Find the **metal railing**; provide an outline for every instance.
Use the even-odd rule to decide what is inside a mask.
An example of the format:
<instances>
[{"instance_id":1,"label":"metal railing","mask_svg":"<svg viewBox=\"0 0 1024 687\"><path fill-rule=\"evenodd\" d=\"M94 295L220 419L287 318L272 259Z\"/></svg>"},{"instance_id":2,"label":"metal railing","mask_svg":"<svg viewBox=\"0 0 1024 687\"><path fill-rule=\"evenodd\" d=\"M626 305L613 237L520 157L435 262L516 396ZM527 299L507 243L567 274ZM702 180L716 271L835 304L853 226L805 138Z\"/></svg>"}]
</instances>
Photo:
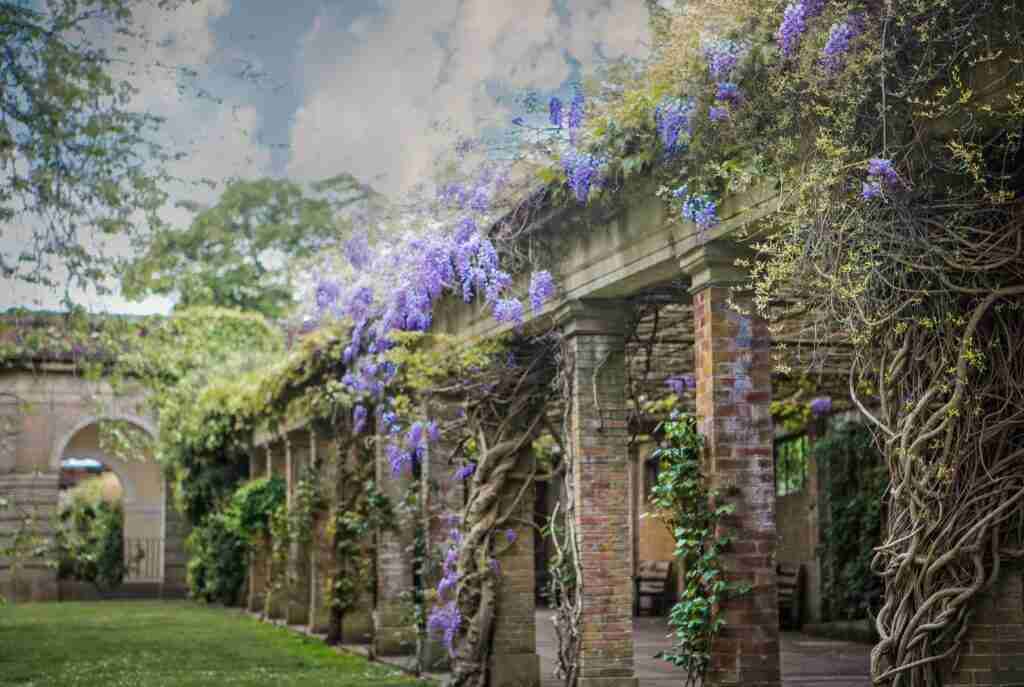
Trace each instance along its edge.
<instances>
[{"instance_id":1,"label":"metal railing","mask_svg":"<svg viewBox=\"0 0 1024 687\"><path fill-rule=\"evenodd\" d=\"M163 573L163 538L134 538L126 537L124 541L124 552L126 568L125 582L154 581L162 581Z\"/></svg>"}]
</instances>

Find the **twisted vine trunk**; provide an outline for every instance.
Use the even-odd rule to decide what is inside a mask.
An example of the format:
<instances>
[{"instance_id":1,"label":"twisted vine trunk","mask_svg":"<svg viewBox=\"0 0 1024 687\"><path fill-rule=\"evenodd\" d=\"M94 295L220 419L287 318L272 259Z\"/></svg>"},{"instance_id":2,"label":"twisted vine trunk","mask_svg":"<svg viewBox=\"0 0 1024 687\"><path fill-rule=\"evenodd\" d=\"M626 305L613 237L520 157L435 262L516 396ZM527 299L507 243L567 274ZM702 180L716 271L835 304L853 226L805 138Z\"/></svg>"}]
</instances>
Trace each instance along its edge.
<instances>
[{"instance_id":1,"label":"twisted vine trunk","mask_svg":"<svg viewBox=\"0 0 1024 687\"><path fill-rule=\"evenodd\" d=\"M462 623L453 646L453 667L449 686L454 687L487 687L489 680L488 670L495 620L500 610L498 606L498 587L500 576L492 557L494 549L493 533L507 524L516 512L534 476L533 472L526 476L522 487L508 499L510 478L520 463L520 453L536 437L538 423L543 416L543 408L533 411L533 417L510 438L500 439L508 432L509 418L501 424L497 443L489 445L487 427L482 423L478 424L475 432L480 454L478 466L470 484L470 494L463 512L463 537L457 563L458 580L455 599L462 617Z\"/></svg>"},{"instance_id":2,"label":"twisted vine trunk","mask_svg":"<svg viewBox=\"0 0 1024 687\"><path fill-rule=\"evenodd\" d=\"M572 408L570 403L566 402L563 410L562 425L564 503L563 514L564 528L561 543L556 529L553 538L556 550L553 568L553 591L557 599L557 606L553 620L557 643L557 661L555 673L566 687L575 687L578 681L579 659L581 643L583 573L580 564L578 533L575 526L576 502L574 487L575 445L571 440L570 427ZM561 352L561 394L563 399L572 399L573 381L571 355L567 347L563 345ZM557 508L551 519L557 520Z\"/></svg>"},{"instance_id":3,"label":"twisted vine trunk","mask_svg":"<svg viewBox=\"0 0 1024 687\"><path fill-rule=\"evenodd\" d=\"M943 672L957 656L970 622L972 606L978 595L997 581L1005 558L1022 556L1021 529L1024 519L1024 286L1002 288L972 302L966 322L953 320L933 329L921 327L890 335L885 348L889 353L873 369L881 406L876 421L891 475L885 542L876 551L873 566L886 582L883 605L875 621L880 639L870 658L874 684L896 687L930 687L941 684Z\"/></svg>"}]
</instances>

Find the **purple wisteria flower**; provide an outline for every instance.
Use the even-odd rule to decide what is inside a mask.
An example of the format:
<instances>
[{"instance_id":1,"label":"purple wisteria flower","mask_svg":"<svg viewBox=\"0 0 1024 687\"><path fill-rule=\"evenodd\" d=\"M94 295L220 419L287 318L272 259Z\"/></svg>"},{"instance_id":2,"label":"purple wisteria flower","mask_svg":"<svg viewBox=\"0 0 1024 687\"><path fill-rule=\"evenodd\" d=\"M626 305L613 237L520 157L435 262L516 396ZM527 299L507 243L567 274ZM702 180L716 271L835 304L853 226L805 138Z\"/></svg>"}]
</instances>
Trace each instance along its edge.
<instances>
[{"instance_id":1,"label":"purple wisteria flower","mask_svg":"<svg viewBox=\"0 0 1024 687\"><path fill-rule=\"evenodd\" d=\"M512 529L507 529L505 533L506 540L510 545L516 542L518 538L518 534Z\"/></svg>"},{"instance_id":2,"label":"purple wisteria flower","mask_svg":"<svg viewBox=\"0 0 1024 687\"><path fill-rule=\"evenodd\" d=\"M905 188L905 184L896 170L891 159L873 158L868 163L868 181L863 183L861 196L865 200L870 200L882 196L883 189L894 191Z\"/></svg>"},{"instance_id":3,"label":"purple wisteria flower","mask_svg":"<svg viewBox=\"0 0 1024 687\"><path fill-rule=\"evenodd\" d=\"M598 156L570 149L565 154L562 161L564 170L571 190L579 203L587 203L592 185L603 183L603 172L604 160Z\"/></svg>"},{"instance_id":4,"label":"purple wisteria flower","mask_svg":"<svg viewBox=\"0 0 1024 687\"><path fill-rule=\"evenodd\" d=\"M673 196L678 199L682 199L682 214L683 218L694 222L702 233L703 232L717 225L720 221L717 214L717 203L709 195L691 195L688 191L688 187L684 185L674 191Z\"/></svg>"},{"instance_id":5,"label":"purple wisteria flower","mask_svg":"<svg viewBox=\"0 0 1024 687\"><path fill-rule=\"evenodd\" d=\"M549 120L551 124L557 128L561 128L562 124L562 114L563 106L561 100L557 97L552 97L549 103Z\"/></svg>"},{"instance_id":6,"label":"purple wisteria flower","mask_svg":"<svg viewBox=\"0 0 1024 687\"><path fill-rule=\"evenodd\" d=\"M514 298L503 298L496 301L493 308L493 317L499 322L519 325L523 323L524 309L522 302Z\"/></svg>"},{"instance_id":7,"label":"purple wisteria flower","mask_svg":"<svg viewBox=\"0 0 1024 687\"><path fill-rule=\"evenodd\" d=\"M315 291L316 306L318 310L323 311L330 309L337 303L341 290L341 286L337 281L329 279L322 279L318 281Z\"/></svg>"},{"instance_id":8,"label":"purple wisteria flower","mask_svg":"<svg viewBox=\"0 0 1024 687\"><path fill-rule=\"evenodd\" d=\"M668 378L665 383L677 396L682 396L689 390L696 389L696 380L692 374L683 374L685 375L676 376Z\"/></svg>"},{"instance_id":9,"label":"purple wisteria flower","mask_svg":"<svg viewBox=\"0 0 1024 687\"><path fill-rule=\"evenodd\" d=\"M834 76L841 72L846 66L846 57L853 40L863 33L864 27L863 14L856 13L850 15L843 21L833 24L830 31L828 40L822 51L822 63L826 71L830 76Z\"/></svg>"},{"instance_id":10,"label":"purple wisteria flower","mask_svg":"<svg viewBox=\"0 0 1024 687\"><path fill-rule=\"evenodd\" d=\"M462 618L459 610L454 600L442 606L438 606L433 609L428 619L428 630L434 636L440 638L450 655L454 655L454 641L461 626Z\"/></svg>"},{"instance_id":11,"label":"purple wisteria flower","mask_svg":"<svg viewBox=\"0 0 1024 687\"><path fill-rule=\"evenodd\" d=\"M458 469L454 474L454 479L458 481L464 481L470 477L475 473L477 465L471 462Z\"/></svg>"},{"instance_id":12,"label":"purple wisteria flower","mask_svg":"<svg viewBox=\"0 0 1024 687\"><path fill-rule=\"evenodd\" d=\"M740 106L744 100L743 95L736 83L725 81L719 82L716 86L716 99L729 104L734 107Z\"/></svg>"},{"instance_id":13,"label":"purple wisteria flower","mask_svg":"<svg viewBox=\"0 0 1024 687\"><path fill-rule=\"evenodd\" d=\"M825 0L798 0L789 4L784 11L783 20L776 34L776 38L784 57L789 58L794 56L799 46L800 41L807 28L807 22L817 16L824 10Z\"/></svg>"},{"instance_id":14,"label":"purple wisteria flower","mask_svg":"<svg viewBox=\"0 0 1024 687\"><path fill-rule=\"evenodd\" d=\"M358 229L344 244L344 250L346 257L351 265L357 270L363 270L369 265L372 259L372 255L367 232Z\"/></svg>"},{"instance_id":15,"label":"purple wisteria flower","mask_svg":"<svg viewBox=\"0 0 1024 687\"><path fill-rule=\"evenodd\" d=\"M577 89L571 102L568 118L568 127L572 133L581 126L585 115L585 97L581 89Z\"/></svg>"},{"instance_id":16,"label":"purple wisteria flower","mask_svg":"<svg viewBox=\"0 0 1024 687\"><path fill-rule=\"evenodd\" d=\"M413 456L409 453L401 448L400 444L392 443L386 447L386 454L394 477L400 476L404 470L406 466L411 464L413 460Z\"/></svg>"},{"instance_id":17,"label":"purple wisteria flower","mask_svg":"<svg viewBox=\"0 0 1024 687\"><path fill-rule=\"evenodd\" d=\"M538 313L546 302L555 294L555 286L553 278L549 271L543 270L534 272L531 276L531 280L529 288L529 298L532 309L534 313Z\"/></svg>"},{"instance_id":18,"label":"purple wisteria flower","mask_svg":"<svg viewBox=\"0 0 1024 687\"><path fill-rule=\"evenodd\" d=\"M823 417L832 411L832 399L829 397L818 397L810 401L810 409L813 416L818 417Z\"/></svg>"},{"instance_id":19,"label":"purple wisteria flower","mask_svg":"<svg viewBox=\"0 0 1024 687\"><path fill-rule=\"evenodd\" d=\"M680 136L684 131L689 135L691 124L691 117L693 109L693 100L673 97L664 97L655 108L655 124L658 135L667 154L671 156L686 149L686 141L680 141Z\"/></svg>"},{"instance_id":20,"label":"purple wisteria flower","mask_svg":"<svg viewBox=\"0 0 1024 687\"><path fill-rule=\"evenodd\" d=\"M353 409L353 429L354 433L359 434L363 432L365 428L368 413L366 407L362 405L356 405Z\"/></svg>"},{"instance_id":21,"label":"purple wisteria flower","mask_svg":"<svg viewBox=\"0 0 1024 687\"><path fill-rule=\"evenodd\" d=\"M738 64L750 49L745 43L723 38L718 38L713 40L706 41L703 46L704 55L712 80L727 80L732 74Z\"/></svg>"},{"instance_id":22,"label":"purple wisteria flower","mask_svg":"<svg viewBox=\"0 0 1024 687\"><path fill-rule=\"evenodd\" d=\"M709 117L711 121L718 123L724 122L730 120L730 114L728 108L713 106L709 110Z\"/></svg>"}]
</instances>

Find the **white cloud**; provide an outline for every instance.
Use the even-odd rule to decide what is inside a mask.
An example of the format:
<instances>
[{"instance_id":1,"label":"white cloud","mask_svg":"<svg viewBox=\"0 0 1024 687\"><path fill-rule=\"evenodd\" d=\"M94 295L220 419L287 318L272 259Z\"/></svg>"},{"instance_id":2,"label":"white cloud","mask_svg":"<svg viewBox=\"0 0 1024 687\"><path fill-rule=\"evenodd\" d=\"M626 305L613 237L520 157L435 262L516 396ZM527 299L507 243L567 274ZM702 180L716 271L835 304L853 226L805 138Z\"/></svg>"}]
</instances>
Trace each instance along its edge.
<instances>
[{"instance_id":1,"label":"white cloud","mask_svg":"<svg viewBox=\"0 0 1024 687\"><path fill-rule=\"evenodd\" d=\"M646 8L635 0L571 0L569 20L556 13L552 0L478 0L470 3L457 0L390 0L381 3L383 12L343 23L329 13L320 14L303 40L300 75L307 95L293 122L289 173L310 180L347 170L389 192L398 192L423 181L439 148L451 140L430 126L437 121L470 136L503 111L485 91L487 84L496 82L515 89L556 89L572 74L565 55L568 51L585 64L593 64L602 52L608 58L644 53L648 32Z\"/></svg>"}]
</instances>

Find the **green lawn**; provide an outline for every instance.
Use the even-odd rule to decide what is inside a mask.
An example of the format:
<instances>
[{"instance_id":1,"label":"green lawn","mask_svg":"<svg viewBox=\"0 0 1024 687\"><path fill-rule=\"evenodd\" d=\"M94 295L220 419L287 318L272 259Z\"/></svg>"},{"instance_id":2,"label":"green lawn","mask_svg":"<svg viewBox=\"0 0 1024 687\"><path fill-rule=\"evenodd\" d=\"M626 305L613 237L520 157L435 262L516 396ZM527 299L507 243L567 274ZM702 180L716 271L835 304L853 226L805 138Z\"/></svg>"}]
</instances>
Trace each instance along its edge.
<instances>
[{"instance_id":1,"label":"green lawn","mask_svg":"<svg viewBox=\"0 0 1024 687\"><path fill-rule=\"evenodd\" d=\"M376 687L424 687L421 683L390 669L351 655L338 653L320 642L252 619L236 611L210 608L186 602L101 602L32 604L0 608L0 685L44 687L244 687L258 686L347 687L361 685Z\"/></svg>"}]
</instances>

